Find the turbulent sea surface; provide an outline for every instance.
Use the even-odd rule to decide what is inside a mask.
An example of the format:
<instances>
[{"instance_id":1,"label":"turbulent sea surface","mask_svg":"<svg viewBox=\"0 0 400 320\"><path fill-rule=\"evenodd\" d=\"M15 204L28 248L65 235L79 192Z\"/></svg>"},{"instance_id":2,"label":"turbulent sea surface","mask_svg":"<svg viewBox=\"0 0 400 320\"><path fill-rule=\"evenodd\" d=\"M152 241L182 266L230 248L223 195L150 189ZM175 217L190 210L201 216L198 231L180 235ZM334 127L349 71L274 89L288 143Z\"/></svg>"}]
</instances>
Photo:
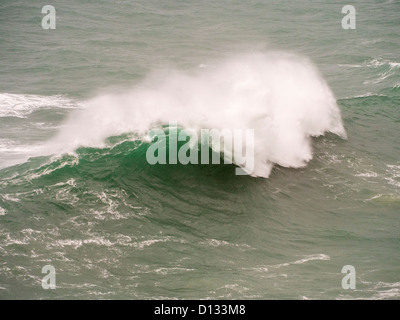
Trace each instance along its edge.
<instances>
[{"instance_id":1,"label":"turbulent sea surface","mask_svg":"<svg viewBox=\"0 0 400 320\"><path fill-rule=\"evenodd\" d=\"M400 299L400 108L400 3L396 1L216 1L151 0L123 1L49 1L56 9L56 30L45 30L41 28L43 2L2 0L0 6L0 299L198 299ZM236 176L234 164L149 165L145 155L150 144L145 135L150 129L166 127L171 120L186 128L255 129L256 169L254 176ZM341 7L351 3L356 9L356 30L343 30ZM353 265L356 271L356 289L342 289L342 266ZM56 290L42 289L43 266L52 265L56 271Z\"/></svg>"}]
</instances>

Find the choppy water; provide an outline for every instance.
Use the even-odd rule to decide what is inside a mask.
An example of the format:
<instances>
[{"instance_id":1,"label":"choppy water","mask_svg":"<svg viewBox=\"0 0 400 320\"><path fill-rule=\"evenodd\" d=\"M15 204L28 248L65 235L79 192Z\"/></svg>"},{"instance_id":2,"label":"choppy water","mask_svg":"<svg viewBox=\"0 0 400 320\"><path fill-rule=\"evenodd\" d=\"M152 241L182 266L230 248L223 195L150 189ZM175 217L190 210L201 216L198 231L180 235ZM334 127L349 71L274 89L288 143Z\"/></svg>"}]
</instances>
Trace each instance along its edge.
<instances>
[{"instance_id":1,"label":"choppy water","mask_svg":"<svg viewBox=\"0 0 400 320\"><path fill-rule=\"evenodd\" d=\"M379 299L400 297L400 147L399 143L400 103L400 5L398 1L355 1L357 24L355 30L343 30L341 8L349 2L333 1L70 1L53 1L57 16L56 30L41 29L42 3L35 1L1 1L0 9L0 299L27 298L115 298L328 299L364 298ZM149 128L168 124L169 119L178 121L184 126L221 128L225 126L255 128L260 161L276 163L267 177L235 176L235 165L149 165L146 159L148 144L140 139ZM341 269L346 264L356 268L356 290L343 290ZM44 290L41 284L45 264L56 268L56 290ZM293 168L308 160L307 166ZM347 135L345 140L340 115Z\"/></svg>"}]
</instances>

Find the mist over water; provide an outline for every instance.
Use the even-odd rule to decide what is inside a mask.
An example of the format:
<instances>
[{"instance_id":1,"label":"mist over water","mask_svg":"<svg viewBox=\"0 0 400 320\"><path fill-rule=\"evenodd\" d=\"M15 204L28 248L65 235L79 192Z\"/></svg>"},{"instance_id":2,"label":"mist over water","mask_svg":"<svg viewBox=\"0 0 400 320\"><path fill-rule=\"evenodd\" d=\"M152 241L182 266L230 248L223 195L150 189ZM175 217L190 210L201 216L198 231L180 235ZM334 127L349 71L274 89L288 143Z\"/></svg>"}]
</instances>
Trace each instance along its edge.
<instances>
[{"instance_id":1,"label":"mist over water","mask_svg":"<svg viewBox=\"0 0 400 320\"><path fill-rule=\"evenodd\" d=\"M60 0L53 3L57 11L57 30L41 29L41 3L4 1L0 6L0 299L28 298L83 299L198 299L398 299L400 295L399 225L400 199L400 147L398 143L400 88L399 2L356 1L357 29L343 31L341 7L349 3L310 1L265 2L251 1L145 1L89 2ZM169 137L168 124L174 122L182 129L254 130L255 168L252 176L235 176L236 164L150 165L146 159L150 129L163 129ZM41 285L44 265L53 265L57 273L57 290L44 290ZM342 266L353 265L357 273L355 291L342 288Z\"/></svg>"}]
</instances>

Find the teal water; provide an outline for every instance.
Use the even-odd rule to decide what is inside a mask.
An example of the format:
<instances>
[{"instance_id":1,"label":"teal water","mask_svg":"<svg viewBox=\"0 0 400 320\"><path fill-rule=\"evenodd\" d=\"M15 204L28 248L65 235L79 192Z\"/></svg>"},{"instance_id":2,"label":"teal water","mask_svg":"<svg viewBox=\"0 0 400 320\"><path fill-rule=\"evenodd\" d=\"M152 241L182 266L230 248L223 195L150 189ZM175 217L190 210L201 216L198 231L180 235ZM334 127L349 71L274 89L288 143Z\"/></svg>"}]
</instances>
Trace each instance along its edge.
<instances>
[{"instance_id":1,"label":"teal water","mask_svg":"<svg viewBox=\"0 0 400 320\"><path fill-rule=\"evenodd\" d=\"M400 102L400 4L396 1L355 1L357 24L355 30L343 30L341 9L348 2L334 1L135 1L51 1L57 12L56 30L42 30L41 2L5 0L0 5L0 299L155 299L159 298L248 299L398 299L400 295L400 148L399 144ZM330 133L312 138L313 158L301 169L275 164L269 177L235 176L235 165L149 165L146 160L148 144L140 140L142 131L148 128L147 118L158 112L156 108L133 116L127 110L135 110L140 103L160 106L173 114L169 107L179 100L184 106L179 112L182 119L197 114L198 101L225 101L219 94L223 90L202 82L175 81L172 75L178 72L192 75L202 71L214 79L215 71L234 55L288 53L306 57L314 64L336 98L348 139ZM284 72L277 75L277 98L293 96L295 91ZM341 269L350 264L356 269L356 289L343 290ZM41 285L45 264L56 268L56 290L44 290ZM223 125L229 117L221 118L217 103L207 115L210 122ZM55 141L61 149L56 152L41 152ZM202 89L193 88L192 83L201 83ZM238 100L229 100L228 106L235 106ZM252 99L244 102L250 111ZM149 79L161 78L165 85ZM103 94L112 94L113 98L103 99ZM68 144L79 141L71 151ZM313 101L308 94L304 101Z\"/></svg>"}]
</instances>

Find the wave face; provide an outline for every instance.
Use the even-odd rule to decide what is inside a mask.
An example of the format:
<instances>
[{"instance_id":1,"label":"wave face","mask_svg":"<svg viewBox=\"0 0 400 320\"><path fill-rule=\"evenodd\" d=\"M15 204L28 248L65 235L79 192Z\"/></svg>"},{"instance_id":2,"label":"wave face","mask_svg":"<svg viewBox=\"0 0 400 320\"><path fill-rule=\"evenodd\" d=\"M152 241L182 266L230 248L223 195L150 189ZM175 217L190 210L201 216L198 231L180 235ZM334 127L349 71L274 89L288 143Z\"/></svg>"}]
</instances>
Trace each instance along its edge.
<instances>
[{"instance_id":1,"label":"wave face","mask_svg":"<svg viewBox=\"0 0 400 320\"><path fill-rule=\"evenodd\" d=\"M285 53L262 54L258 53L233 57L214 67L206 67L195 73L169 72L167 76L155 73L139 86L126 93L101 95L86 102L84 108L72 114L63 128L49 147L52 153L75 149L80 146L101 146L106 138L129 132L136 132L142 137L152 128L174 122L184 127L199 131L206 128L222 130L227 129L254 129L255 163L254 176L268 177L274 164L289 167L302 167L312 158L311 137L330 132L346 138L339 109L333 94L313 65L307 59Z\"/></svg>"}]
</instances>

